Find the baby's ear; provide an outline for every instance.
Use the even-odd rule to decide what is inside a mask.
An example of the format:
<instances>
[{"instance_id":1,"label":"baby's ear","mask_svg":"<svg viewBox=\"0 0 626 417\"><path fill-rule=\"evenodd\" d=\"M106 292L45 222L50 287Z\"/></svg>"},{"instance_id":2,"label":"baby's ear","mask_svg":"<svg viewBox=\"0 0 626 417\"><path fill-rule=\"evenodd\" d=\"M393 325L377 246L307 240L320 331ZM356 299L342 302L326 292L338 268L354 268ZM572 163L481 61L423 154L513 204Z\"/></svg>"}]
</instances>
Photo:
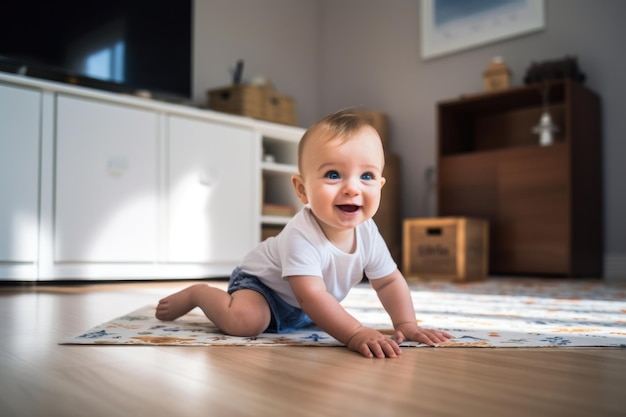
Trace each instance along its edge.
<instances>
[{"instance_id":1,"label":"baby's ear","mask_svg":"<svg viewBox=\"0 0 626 417\"><path fill-rule=\"evenodd\" d=\"M381 177L381 188L385 185L386 181L386 178L385 177Z\"/></svg>"},{"instance_id":2,"label":"baby's ear","mask_svg":"<svg viewBox=\"0 0 626 417\"><path fill-rule=\"evenodd\" d=\"M300 174L294 174L292 177L292 183L295 192L298 198L302 204L308 204L308 199L306 195L306 190L304 184L304 180Z\"/></svg>"}]
</instances>

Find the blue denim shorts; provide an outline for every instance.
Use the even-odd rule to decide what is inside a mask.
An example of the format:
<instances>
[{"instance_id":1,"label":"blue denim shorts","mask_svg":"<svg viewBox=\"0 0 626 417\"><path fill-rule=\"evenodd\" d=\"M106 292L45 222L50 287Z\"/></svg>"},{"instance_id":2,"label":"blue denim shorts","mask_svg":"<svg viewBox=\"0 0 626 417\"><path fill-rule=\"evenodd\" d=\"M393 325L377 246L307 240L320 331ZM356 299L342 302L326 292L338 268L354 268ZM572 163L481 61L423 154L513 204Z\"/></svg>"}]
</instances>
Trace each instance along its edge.
<instances>
[{"instance_id":1,"label":"blue denim shorts","mask_svg":"<svg viewBox=\"0 0 626 417\"><path fill-rule=\"evenodd\" d=\"M256 276L244 273L240 268L236 268L231 275L228 287L228 293L231 294L239 290L244 289L254 290L264 296L271 310L271 320L269 325L265 332L276 333L288 333L304 327L310 326L314 323L302 310L287 303L278 296L275 292L260 281Z\"/></svg>"}]
</instances>

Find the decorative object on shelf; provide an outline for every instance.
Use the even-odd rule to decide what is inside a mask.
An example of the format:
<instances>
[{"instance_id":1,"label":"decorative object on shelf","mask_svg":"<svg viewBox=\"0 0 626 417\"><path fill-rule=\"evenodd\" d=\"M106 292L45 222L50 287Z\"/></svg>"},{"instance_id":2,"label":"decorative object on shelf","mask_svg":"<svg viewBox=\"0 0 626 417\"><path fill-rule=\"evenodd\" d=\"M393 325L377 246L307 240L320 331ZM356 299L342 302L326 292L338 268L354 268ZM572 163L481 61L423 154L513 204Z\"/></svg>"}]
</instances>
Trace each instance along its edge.
<instances>
[{"instance_id":1,"label":"decorative object on shelf","mask_svg":"<svg viewBox=\"0 0 626 417\"><path fill-rule=\"evenodd\" d=\"M541 146L545 146L552 145L554 142L553 133L555 133L559 130L557 125L553 123L550 113L548 111L544 111L541 116L538 124L533 128L533 133L539 134L540 138L539 143Z\"/></svg>"},{"instance_id":2,"label":"decorative object on shelf","mask_svg":"<svg viewBox=\"0 0 626 417\"><path fill-rule=\"evenodd\" d=\"M269 163L275 163L276 161L275 155L263 144L262 147L262 161Z\"/></svg>"},{"instance_id":3,"label":"decorative object on shelf","mask_svg":"<svg viewBox=\"0 0 626 417\"><path fill-rule=\"evenodd\" d=\"M580 71L576 57L566 57L559 60L552 60L540 62L538 63L532 62L526 73L524 80L525 84L530 84L565 79L571 79L583 83L586 77L585 74Z\"/></svg>"},{"instance_id":4,"label":"decorative object on shelf","mask_svg":"<svg viewBox=\"0 0 626 417\"><path fill-rule=\"evenodd\" d=\"M558 126L553 121L549 111L549 89L551 88L547 85L541 90L542 96L543 110L538 124L533 127L532 131L540 136L539 144L543 146L553 145L554 141L553 134L559 131Z\"/></svg>"},{"instance_id":5,"label":"decorative object on shelf","mask_svg":"<svg viewBox=\"0 0 626 417\"><path fill-rule=\"evenodd\" d=\"M484 83L484 90L487 92L494 92L509 89L511 82L511 71L501 56L495 56L491 61L483 73Z\"/></svg>"},{"instance_id":6,"label":"decorative object on shelf","mask_svg":"<svg viewBox=\"0 0 626 417\"><path fill-rule=\"evenodd\" d=\"M240 59L241 60L238 60L235 68L233 72L233 85L238 85L242 83L243 72L244 66L244 61Z\"/></svg>"}]
</instances>

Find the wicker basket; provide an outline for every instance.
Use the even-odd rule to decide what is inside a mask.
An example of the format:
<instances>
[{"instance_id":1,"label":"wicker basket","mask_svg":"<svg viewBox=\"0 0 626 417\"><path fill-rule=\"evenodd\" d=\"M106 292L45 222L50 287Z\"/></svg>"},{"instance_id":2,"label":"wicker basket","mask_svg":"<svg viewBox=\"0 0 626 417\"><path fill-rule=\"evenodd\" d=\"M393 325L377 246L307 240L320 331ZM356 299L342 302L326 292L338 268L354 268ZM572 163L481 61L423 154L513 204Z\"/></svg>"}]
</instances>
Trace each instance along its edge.
<instances>
[{"instance_id":1,"label":"wicker basket","mask_svg":"<svg viewBox=\"0 0 626 417\"><path fill-rule=\"evenodd\" d=\"M259 86L243 84L209 90L208 93L208 107L212 110L245 116L287 125L296 125L295 103L292 98L282 95L277 92L270 86Z\"/></svg>"}]
</instances>

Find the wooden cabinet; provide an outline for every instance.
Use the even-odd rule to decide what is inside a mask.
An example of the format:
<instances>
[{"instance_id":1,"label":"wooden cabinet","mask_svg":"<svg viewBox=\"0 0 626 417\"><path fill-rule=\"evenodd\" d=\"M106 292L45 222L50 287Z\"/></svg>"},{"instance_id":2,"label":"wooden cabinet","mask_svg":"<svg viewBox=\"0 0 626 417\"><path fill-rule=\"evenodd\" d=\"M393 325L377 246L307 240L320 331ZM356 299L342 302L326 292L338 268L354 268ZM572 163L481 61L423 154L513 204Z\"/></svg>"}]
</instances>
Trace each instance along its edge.
<instances>
[{"instance_id":1,"label":"wooden cabinet","mask_svg":"<svg viewBox=\"0 0 626 417\"><path fill-rule=\"evenodd\" d=\"M490 274L521 274L567 276L602 276L602 203L600 101L596 94L576 82L566 80L539 85L531 85L491 94L467 97L438 104L439 153L438 212L439 216L467 216L487 219L490 224ZM547 108L559 129L553 145L539 147L539 137L532 131L543 111L542 94L548 90L549 104Z\"/></svg>"},{"instance_id":2,"label":"wooden cabinet","mask_svg":"<svg viewBox=\"0 0 626 417\"><path fill-rule=\"evenodd\" d=\"M380 206L373 218L381 234L387 245L394 260L398 266L402 265L402 226L400 206L401 200L401 159L399 155L391 153L385 153L385 164L382 175L387 181L382 189Z\"/></svg>"},{"instance_id":3,"label":"wooden cabinet","mask_svg":"<svg viewBox=\"0 0 626 417\"><path fill-rule=\"evenodd\" d=\"M40 116L41 93L37 90L0 84L0 269L10 269L17 280L35 272L38 249L39 201Z\"/></svg>"}]
</instances>

